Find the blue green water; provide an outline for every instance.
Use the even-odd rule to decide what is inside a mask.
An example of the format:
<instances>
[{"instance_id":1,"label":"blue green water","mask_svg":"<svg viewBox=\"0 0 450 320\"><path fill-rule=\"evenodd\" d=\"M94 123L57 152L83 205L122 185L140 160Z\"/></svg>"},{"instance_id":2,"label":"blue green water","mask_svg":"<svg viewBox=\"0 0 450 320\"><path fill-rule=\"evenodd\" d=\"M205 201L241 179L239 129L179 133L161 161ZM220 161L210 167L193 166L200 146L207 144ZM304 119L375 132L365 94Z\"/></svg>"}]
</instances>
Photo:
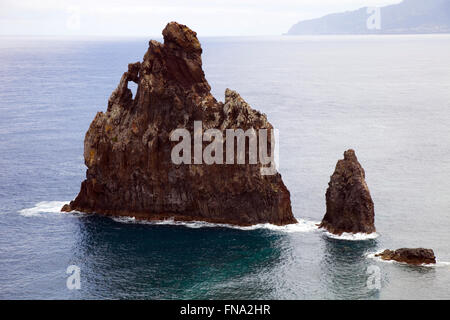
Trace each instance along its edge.
<instances>
[{"instance_id":1,"label":"blue green water","mask_svg":"<svg viewBox=\"0 0 450 320\"><path fill-rule=\"evenodd\" d=\"M225 38L202 38L204 70L216 98L221 101L226 87L237 90L251 106L264 112L280 133L280 171L290 191L294 214L303 224L286 228L263 226L246 230L201 225L139 224L131 220L118 220L90 215L58 213L61 204L75 197L84 178L83 143L84 135L96 112L106 109L107 100L129 63L141 60L149 39L68 41L60 39L0 38L0 299L53 298L224 299L335 299L450 298L450 213L450 147L448 139L450 132L450 35L428 36ZM375 206L378 238L361 241L333 239L314 227L325 212L325 189L336 162L347 148L354 148L364 168ZM385 248L406 247L433 247L440 263L435 267L415 267L378 261L367 255ZM81 269L81 290L69 290L66 286L66 267L75 264ZM367 286L370 266L379 267L380 287Z\"/></svg>"}]
</instances>

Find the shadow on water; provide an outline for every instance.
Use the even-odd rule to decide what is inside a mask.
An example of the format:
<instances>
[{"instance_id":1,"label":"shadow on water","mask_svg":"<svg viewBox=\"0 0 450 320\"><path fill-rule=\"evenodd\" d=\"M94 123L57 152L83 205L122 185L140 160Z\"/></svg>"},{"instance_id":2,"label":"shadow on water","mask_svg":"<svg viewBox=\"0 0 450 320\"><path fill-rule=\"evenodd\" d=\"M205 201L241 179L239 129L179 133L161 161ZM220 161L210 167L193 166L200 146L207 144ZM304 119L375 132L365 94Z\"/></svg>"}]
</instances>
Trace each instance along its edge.
<instances>
[{"instance_id":1,"label":"shadow on water","mask_svg":"<svg viewBox=\"0 0 450 320\"><path fill-rule=\"evenodd\" d=\"M273 289L267 281L267 275L273 267L282 260L284 235L265 230L245 231L227 228L190 228L182 226L154 225L117 222L109 218L94 216L80 218L79 244L72 260L81 267L84 298L165 299L200 299L267 298L273 294Z\"/></svg>"},{"instance_id":2,"label":"shadow on water","mask_svg":"<svg viewBox=\"0 0 450 320\"><path fill-rule=\"evenodd\" d=\"M327 289L328 298L339 299L375 299L379 298L379 290L370 287L366 284L370 275L368 267L376 263L367 259L367 253L373 251L377 244L376 240L354 241L340 240L329 238L324 235L322 240L325 242L324 249L324 254L320 266L324 276L321 280Z\"/></svg>"}]
</instances>

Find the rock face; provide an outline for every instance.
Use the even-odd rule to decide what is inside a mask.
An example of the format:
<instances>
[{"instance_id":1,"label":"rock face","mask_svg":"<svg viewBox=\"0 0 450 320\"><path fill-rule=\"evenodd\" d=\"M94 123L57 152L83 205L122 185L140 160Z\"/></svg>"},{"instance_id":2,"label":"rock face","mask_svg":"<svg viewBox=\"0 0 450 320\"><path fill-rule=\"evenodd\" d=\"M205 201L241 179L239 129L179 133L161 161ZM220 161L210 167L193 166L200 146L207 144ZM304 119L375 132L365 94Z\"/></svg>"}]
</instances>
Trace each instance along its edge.
<instances>
[{"instance_id":1,"label":"rock face","mask_svg":"<svg viewBox=\"0 0 450 320\"><path fill-rule=\"evenodd\" d=\"M254 110L234 91L227 89L225 93L225 103L219 102L212 96L202 68L201 47L195 32L183 25L171 21L163 31L164 43L151 40L142 62L128 64L128 71L124 73L118 86L110 96L106 113L98 112L85 135L84 156L87 169L86 178L76 199L61 209L67 211L93 212L106 215L118 215L134 216L139 219L157 220L170 218L187 221L194 220L241 225L268 223L282 225L296 222L291 210L290 195L279 174L261 175L262 164L205 164L174 164L171 158L171 150L178 143L170 140L171 133L178 128L185 128L193 133L194 121L202 121L202 129L216 128L223 132L227 129L273 129L264 114ZM129 80L138 84L135 98L128 86Z\"/></svg>"},{"instance_id":2,"label":"rock face","mask_svg":"<svg viewBox=\"0 0 450 320\"><path fill-rule=\"evenodd\" d=\"M415 265L426 264L436 264L436 259L434 253L432 249L416 248L413 249L409 248L402 248L394 251L389 249L385 250L381 253L374 255L380 257L384 260L393 260L398 262L402 262Z\"/></svg>"},{"instance_id":3,"label":"rock face","mask_svg":"<svg viewBox=\"0 0 450 320\"><path fill-rule=\"evenodd\" d=\"M330 179L329 186L326 192L326 213L319 227L327 229L329 232L340 235L345 232L350 233L372 233L376 231L374 224L374 205L367 185L365 181L365 174L364 170L358 161L354 151L350 149L344 152L344 159L338 161L334 172Z\"/></svg>"}]
</instances>

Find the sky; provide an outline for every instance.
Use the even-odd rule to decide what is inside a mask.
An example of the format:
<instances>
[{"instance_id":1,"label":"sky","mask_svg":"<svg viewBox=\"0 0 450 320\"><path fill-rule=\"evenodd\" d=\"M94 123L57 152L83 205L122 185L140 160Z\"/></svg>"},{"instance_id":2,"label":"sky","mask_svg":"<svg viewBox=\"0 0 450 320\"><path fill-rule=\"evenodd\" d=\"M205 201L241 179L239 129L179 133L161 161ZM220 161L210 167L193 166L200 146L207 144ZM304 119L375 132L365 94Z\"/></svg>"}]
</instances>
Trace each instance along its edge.
<instances>
[{"instance_id":1,"label":"sky","mask_svg":"<svg viewBox=\"0 0 450 320\"><path fill-rule=\"evenodd\" d=\"M53 36L88 36L127 37L158 36L168 22L175 21L187 25L201 36L242 36L279 35L287 32L291 26L299 21L320 17L330 13L354 10L363 7L378 7L401 2L401 0L240 0L85 0L78 1L68 0L0 0L0 35Z\"/></svg>"}]
</instances>

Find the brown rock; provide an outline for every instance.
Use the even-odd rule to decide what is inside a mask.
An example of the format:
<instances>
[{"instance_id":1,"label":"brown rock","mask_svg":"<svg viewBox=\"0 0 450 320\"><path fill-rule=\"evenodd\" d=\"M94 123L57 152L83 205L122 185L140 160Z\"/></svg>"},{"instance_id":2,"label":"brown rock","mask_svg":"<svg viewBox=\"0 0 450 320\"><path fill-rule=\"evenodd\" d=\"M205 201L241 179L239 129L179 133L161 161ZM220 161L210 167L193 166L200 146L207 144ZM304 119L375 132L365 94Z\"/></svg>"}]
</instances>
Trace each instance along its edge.
<instances>
[{"instance_id":1,"label":"brown rock","mask_svg":"<svg viewBox=\"0 0 450 320\"><path fill-rule=\"evenodd\" d=\"M61 209L61 212L69 212L73 211L70 206L69 204L65 204Z\"/></svg>"},{"instance_id":2,"label":"brown rock","mask_svg":"<svg viewBox=\"0 0 450 320\"><path fill-rule=\"evenodd\" d=\"M394 251L389 249L385 250L381 253L374 255L380 257L384 260L393 260L398 262L402 262L415 265L426 264L436 264L436 259L434 253L432 249L416 248L413 249L409 248L402 248Z\"/></svg>"},{"instance_id":3,"label":"brown rock","mask_svg":"<svg viewBox=\"0 0 450 320\"><path fill-rule=\"evenodd\" d=\"M169 141L170 134L177 128L186 128L192 135L194 121L202 121L203 129L216 128L223 132L228 128L255 129L272 129L272 125L267 121L266 116L254 110L235 92L227 89L224 103L218 101L212 96L202 68L201 47L195 32L183 25L171 21L163 31L164 43L150 41L148 50L144 56L143 61L128 65L128 71L124 73L118 86L109 98L107 112L97 114L85 136L84 156L87 169L86 178L76 199L62 209L111 215L121 215L134 216L139 219L158 220L172 217L176 220L194 220L241 225L250 225L259 223L288 224L296 222L291 210L290 195L279 174L261 175L261 164L185 164L175 165L171 160L171 150L178 142ZM129 80L138 83L136 96L127 88Z\"/></svg>"},{"instance_id":4,"label":"brown rock","mask_svg":"<svg viewBox=\"0 0 450 320\"><path fill-rule=\"evenodd\" d=\"M327 229L329 232L340 235L345 232L350 233L372 233L376 231L374 224L374 205L367 185L365 181L365 174L364 170L358 161L354 151L350 149L344 152L344 159L338 161L334 172L330 179L329 186L326 192L326 213L319 227Z\"/></svg>"}]
</instances>

